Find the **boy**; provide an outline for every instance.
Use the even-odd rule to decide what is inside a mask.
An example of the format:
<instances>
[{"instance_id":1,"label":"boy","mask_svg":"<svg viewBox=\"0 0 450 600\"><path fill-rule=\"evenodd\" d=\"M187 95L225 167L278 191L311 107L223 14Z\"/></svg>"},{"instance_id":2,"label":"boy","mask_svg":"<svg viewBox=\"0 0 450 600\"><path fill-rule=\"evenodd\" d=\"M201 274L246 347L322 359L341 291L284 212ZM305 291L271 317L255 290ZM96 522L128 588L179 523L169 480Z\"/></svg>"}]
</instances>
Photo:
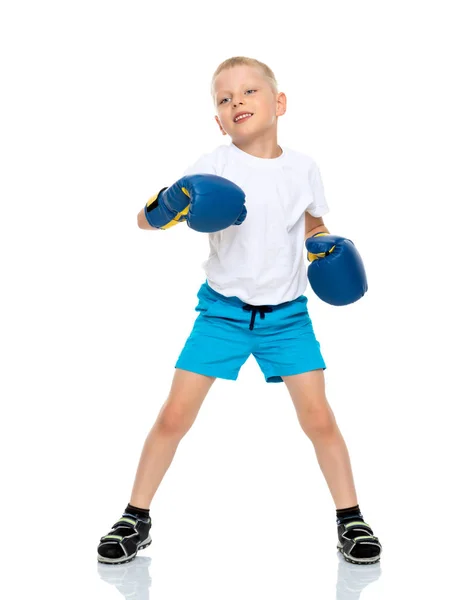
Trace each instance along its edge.
<instances>
[{"instance_id":1,"label":"boy","mask_svg":"<svg viewBox=\"0 0 450 600\"><path fill-rule=\"evenodd\" d=\"M98 561L118 565L133 559L138 551L151 543L149 507L155 493L173 459L179 443L192 425L209 390L217 377L236 380L240 369L250 354L254 355L268 383L284 382L293 401L300 425L314 445L319 464L336 505L339 549L347 561L364 565L380 560L381 545L359 510L347 448L326 398L323 371L326 367L307 311L307 298L303 295L307 282L303 253L304 240L319 233L329 233L321 217L328 212L318 167L310 157L277 145L277 119L286 111L286 95L278 92L274 74L265 63L245 57L234 57L221 63L214 74L211 89L217 114L215 118L221 132L233 141L201 157L185 174L214 174L231 181L244 190L248 215L237 225L209 234L211 254L204 264L207 279L198 292L198 317L175 366L175 373L170 392L145 442L129 503L122 517L101 540L98 549ZM143 209L138 216L139 228L155 230Z\"/></svg>"}]
</instances>

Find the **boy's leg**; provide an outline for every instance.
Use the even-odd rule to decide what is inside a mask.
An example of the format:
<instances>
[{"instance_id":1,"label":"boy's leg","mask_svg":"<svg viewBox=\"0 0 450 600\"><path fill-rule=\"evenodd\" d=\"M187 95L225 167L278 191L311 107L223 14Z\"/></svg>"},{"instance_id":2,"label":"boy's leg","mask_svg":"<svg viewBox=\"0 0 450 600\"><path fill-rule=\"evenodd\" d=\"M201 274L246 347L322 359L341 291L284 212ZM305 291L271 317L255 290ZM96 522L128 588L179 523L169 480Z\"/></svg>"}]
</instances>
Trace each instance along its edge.
<instances>
[{"instance_id":1,"label":"boy's leg","mask_svg":"<svg viewBox=\"0 0 450 600\"><path fill-rule=\"evenodd\" d=\"M300 425L312 442L314 446L320 467L325 477L337 509L338 537L338 548L346 560L358 564L370 564L379 561L382 547L370 526L364 522L359 509L348 451L346 445L337 425L334 415L326 399L323 368L296 375L282 377L292 398Z\"/></svg>"},{"instance_id":2,"label":"boy's leg","mask_svg":"<svg viewBox=\"0 0 450 600\"><path fill-rule=\"evenodd\" d=\"M150 530L151 520L149 513L150 503L172 461L179 443L192 425L207 394L215 379L211 377L176 369L170 393L145 441L138 467L130 502L123 515L113 526L111 531L101 538L98 548L98 561L110 564L122 564L132 561L139 550L147 547L151 542Z\"/></svg>"},{"instance_id":3,"label":"boy's leg","mask_svg":"<svg viewBox=\"0 0 450 600\"><path fill-rule=\"evenodd\" d=\"M171 464L180 441L193 425L201 406L215 379L210 377L179 369L176 369L169 395L145 441L138 466L130 501L131 505L140 508L148 509L153 498L166 472Z\"/></svg>"},{"instance_id":4,"label":"boy's leg","mask_svg":"<svg viewBox=\"0 0 450 600\"><path fill-rule=\"evenodd\" d=\"M313 444L320 467L324 475L337 509L350 507L358 504L348 451L335 419L334 414L326 398L323 369L319 369L292 376L282 376L293 402L300 425Z\"/></svg>"}]
</instances>

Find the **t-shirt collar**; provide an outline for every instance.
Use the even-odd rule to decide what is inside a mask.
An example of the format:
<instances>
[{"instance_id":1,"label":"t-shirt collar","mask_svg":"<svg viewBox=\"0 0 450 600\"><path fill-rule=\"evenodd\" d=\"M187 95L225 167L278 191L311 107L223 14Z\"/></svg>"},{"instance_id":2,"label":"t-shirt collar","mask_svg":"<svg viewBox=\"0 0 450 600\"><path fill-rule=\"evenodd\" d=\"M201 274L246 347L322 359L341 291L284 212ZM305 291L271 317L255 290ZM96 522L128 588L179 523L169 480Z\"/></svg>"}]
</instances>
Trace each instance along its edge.
<instances>
[{"instance_id":1,"label":"t-shirt collar","mask_svg":"<svg viewBox=\"0 0 450 600\"><path fill-rule=\"evenodd\" d=\"M269 167L278 167L285 159L286 154L285 150L281 147L282 154L275 158L263 158L254 156L240 149L231 141L230 146L231 150L238 156L240 160L244 161L248 164L256 166Z\"/></svg>"}]
</instances>

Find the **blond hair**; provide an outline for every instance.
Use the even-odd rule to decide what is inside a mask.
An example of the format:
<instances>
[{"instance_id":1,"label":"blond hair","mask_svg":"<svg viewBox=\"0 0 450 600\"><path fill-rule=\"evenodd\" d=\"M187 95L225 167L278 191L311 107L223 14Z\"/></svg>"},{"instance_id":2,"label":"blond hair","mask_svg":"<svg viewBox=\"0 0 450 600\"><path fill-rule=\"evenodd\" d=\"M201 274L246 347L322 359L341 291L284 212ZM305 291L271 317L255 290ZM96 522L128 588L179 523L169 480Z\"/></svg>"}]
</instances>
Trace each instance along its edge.
<instances>
[{"instance_id":1,"label":"blond hair","mask_svg":"<svg viewBox=\"0 0 450 600\"><path fill-rule=\"evenodd\" d=\"M278 94L278 83L272 70L264 63L256 59L242 56L235 56L237 57L232 57L222 62L217 68L213 75L210 89L213 100L215 102L214 93L214 86L216 77L224 70L235 66L239 66L243 65L256 68L258 69L269 84L274 94Z\"/></svg>"}]
</instances>

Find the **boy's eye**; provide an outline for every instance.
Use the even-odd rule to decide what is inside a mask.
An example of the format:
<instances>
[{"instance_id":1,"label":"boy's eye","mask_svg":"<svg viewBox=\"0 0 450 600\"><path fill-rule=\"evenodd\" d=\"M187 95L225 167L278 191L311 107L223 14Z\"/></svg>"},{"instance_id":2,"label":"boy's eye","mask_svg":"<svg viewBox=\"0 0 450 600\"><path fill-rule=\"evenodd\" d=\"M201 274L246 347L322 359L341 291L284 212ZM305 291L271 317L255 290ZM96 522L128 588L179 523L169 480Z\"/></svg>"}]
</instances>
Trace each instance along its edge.
<instances>
[{"instance_id":1,"label":"boy's eye","mask_svg":"<svg viewBox=\"0 0 450 600\"><path fill-rule=\"evenodd\" d=\"M219 104L221 104L225 101L223 100L227 100L229 98L225 98L221 100ZM258 90L253 90L254 89L250 90L247 90L247 92L255 92Z\"/></svg>"}]
</instances>

